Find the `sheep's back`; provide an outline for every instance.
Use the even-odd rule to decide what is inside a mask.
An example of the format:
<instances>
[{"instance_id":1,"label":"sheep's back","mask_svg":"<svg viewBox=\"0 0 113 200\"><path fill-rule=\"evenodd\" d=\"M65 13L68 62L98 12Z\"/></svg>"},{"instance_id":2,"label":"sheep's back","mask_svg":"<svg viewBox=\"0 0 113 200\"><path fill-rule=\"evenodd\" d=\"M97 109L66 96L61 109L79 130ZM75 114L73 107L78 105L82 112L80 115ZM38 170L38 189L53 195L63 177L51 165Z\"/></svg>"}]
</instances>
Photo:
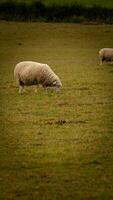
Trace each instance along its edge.
<instances>
[{"instance_id":1,"label":"sheep's back","mask_svg":"<svg viewBox=\"0 0 113 200\"><path fill-rule=\"evenodd\" d=\"M37 80L37 82L44 84L42 85L49 83L51 81L52 77L55 77L55 75L51 68L46 64L39 63L31 61L25 61L18 63L15 68L14 73L14 75L17 80L21 79L21 81L28 82L33 82L33 80Z\"/></svg>"},{"instance_id":2,"label":"sheep's back","mask_svg":"<svg viewBox=\"0 0 113 200\"><path fill-rule=\"evenodd\" d=\"M100 50L99 53L100 57L109 58L113 58L113 49L111 48L104 48Z\"/></svg>"}]
</instances>

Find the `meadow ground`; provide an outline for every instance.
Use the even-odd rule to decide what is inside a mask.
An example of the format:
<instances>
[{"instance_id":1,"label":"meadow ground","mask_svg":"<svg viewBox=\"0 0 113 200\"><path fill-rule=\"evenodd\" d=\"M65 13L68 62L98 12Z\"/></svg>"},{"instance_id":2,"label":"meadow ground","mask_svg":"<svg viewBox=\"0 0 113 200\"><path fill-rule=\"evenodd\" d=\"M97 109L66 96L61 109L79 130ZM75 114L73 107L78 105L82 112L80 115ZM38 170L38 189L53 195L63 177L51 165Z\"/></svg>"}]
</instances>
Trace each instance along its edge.
<instances>
[{"instance_id":1,"label":"meadow ground","mask_svg":"<svg viewBox=\"0 0 113 200\"><path fill-rule=\"evenodd\" d=\"M113 199L113 64L99 65L98 54L99 49L103 47L113 47L113 26L109 25L91 25L39 23L25 23L5 22L1 21L0 26L0 119L1 123L0 128L0 200L86 200L90 199L101 200ZM13 70L16 63L24 60L32 60L49 64L62 80L63 87L60 93L55 93L50 89L46 95L42 87L39 87L38 94L34 93L32 87L26 88L26 92L22 95L18 95L18 87L13 77Z\"/></svg>"}]
</instances>

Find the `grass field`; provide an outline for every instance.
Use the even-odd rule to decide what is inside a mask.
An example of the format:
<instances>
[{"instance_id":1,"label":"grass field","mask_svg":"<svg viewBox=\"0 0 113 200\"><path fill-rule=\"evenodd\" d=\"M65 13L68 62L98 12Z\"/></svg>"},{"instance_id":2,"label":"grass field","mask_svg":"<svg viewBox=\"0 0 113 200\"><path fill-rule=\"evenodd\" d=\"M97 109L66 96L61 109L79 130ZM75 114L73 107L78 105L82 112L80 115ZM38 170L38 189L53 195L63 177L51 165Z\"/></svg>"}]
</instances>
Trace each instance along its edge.
<instances>
[{"instance_id":1,"label":"grass field","mask_svg":"<svg viewBox=\"0 0 113 200\"><path fill-rule=\"evenodd\" d=\"M1 120L0 131L0 200L93 200L107 200L113 199L113 104L113 65L107 64L99 66L98 53L99 49L103 47L113 47L113 26L109 25L92 25L39 23L26 23L4 22L0 21L0 78L1 82L0 87L0 116ZM32 60L49 64L61 79L63 86L60 93L55 93L50 89L47 95L41 86L37 94L34 92L32 87L26 88L26 92L22 95L18 95L18 87L13 77L13 70L16 63L23 60Z\"/></svg>"}]
</instances>

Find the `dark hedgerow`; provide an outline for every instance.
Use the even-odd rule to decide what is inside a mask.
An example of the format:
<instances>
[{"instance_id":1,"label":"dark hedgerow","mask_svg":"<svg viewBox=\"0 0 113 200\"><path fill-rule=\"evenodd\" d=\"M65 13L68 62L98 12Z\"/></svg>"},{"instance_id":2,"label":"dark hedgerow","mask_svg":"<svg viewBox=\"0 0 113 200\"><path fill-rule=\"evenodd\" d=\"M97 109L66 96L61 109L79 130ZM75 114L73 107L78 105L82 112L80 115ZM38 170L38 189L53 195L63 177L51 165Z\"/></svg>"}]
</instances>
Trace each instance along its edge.
<instances>
[{"instance_id":1,"label":"dark hedgerow","mask_svg":"<svg viewBox=\"0 0 113 200\"><path fill-rule=\"evenodd\" d=\"M6 2L0 3L0 17L1 19L10 20L26 20L28 16L26 4L25 6L25 3L16 3L12 1L8 1Z\"/></svg>"},{"instance_id":2,"label":"dark hedgerow","mask_svg":"<svg viewBox=\"0 0 113 200\"><path fill-rule=\"evenodd\" d=\"M35 1L30 4L26 4L25 2L21 2L9 1L10 0L0 3L0 19L11 20L12 20L29 21L27 20L35 21L33 20L37 19L41 16L42 16L45 10L45 8L44 3L43 5L41 1Z\"/></svg>"},{"instance_id":3,"label":"dark hedgerow","mask_svg":"<svg viewBox=\"0 0 113 200\"><path fill-rule=\"evenodd\" d=\"M59 22L77 22L90 21L101 22L106 23L113 24L113 8L111 9L106 8L97 6L95 5L91 7L87 7L80 5L76 3L71 5L61 5L63 6L58 5L54 5L48 6L44 4L41 0L36 0L30 3L18 2L8 0L4 2L1 2L0 5L0 19L9 20L28 21L45 21L50 22L48 21Z\"/></svg>"}]
</instances>

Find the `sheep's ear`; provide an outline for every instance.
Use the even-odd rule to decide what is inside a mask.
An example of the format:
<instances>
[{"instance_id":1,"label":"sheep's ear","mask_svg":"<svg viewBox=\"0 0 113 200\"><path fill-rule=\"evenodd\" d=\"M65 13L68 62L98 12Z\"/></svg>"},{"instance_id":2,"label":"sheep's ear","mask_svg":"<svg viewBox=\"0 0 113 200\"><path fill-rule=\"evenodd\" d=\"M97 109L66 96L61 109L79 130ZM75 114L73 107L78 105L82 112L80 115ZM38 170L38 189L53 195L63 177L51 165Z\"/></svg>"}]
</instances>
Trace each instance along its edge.
<instances>
[{"instance_id":1,"label":"sheep's ear","mask_svg":"<svg viewBox=\"0 0 113 200\"><path fill-rule=\"evenodd\" d=\"M54 81L53 84L53 86L56 86L56 81Z\"/></svg>"}]
</instances>

